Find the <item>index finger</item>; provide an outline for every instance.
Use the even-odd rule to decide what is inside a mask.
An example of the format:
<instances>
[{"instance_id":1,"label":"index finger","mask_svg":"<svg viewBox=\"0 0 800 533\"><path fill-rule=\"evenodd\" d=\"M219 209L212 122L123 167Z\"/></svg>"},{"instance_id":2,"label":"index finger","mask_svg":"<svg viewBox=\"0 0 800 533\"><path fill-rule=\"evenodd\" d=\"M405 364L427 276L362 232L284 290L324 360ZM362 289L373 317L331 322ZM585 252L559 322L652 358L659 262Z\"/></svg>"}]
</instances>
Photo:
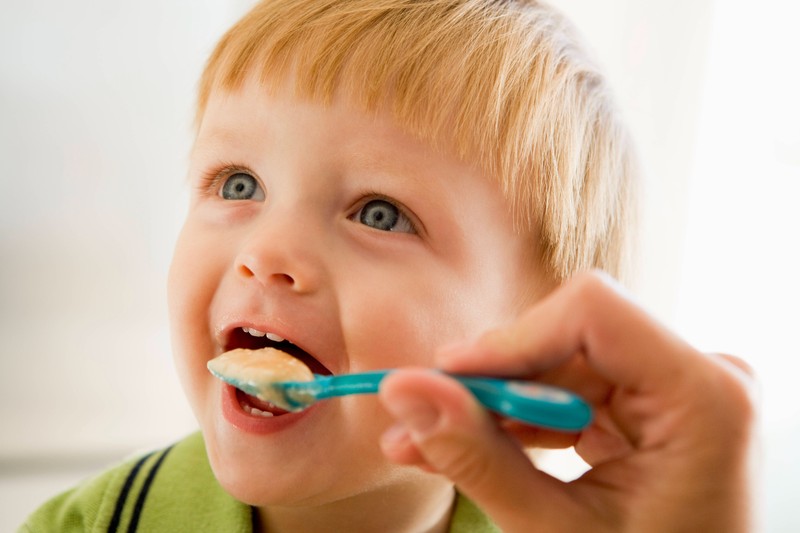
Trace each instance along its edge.
<instances>
[{"instance_id":1,"label":"index finger","mask_svg":"<svg viewBox=\"0 0 800 533\"><path fill-rule=\"evenodd\" d=\"M587 272L574 277L527 311L509 326L487 332L474 342L442 349L437 360L446 371L500 375L534 375L566 363L578 354L586 358L587 364L600 376L615 385L634 391L644 391L674 386L688 372L687 364L697 352L649 315L629 298L613 280L600 272Z\"/></svg>"}]
</instances>

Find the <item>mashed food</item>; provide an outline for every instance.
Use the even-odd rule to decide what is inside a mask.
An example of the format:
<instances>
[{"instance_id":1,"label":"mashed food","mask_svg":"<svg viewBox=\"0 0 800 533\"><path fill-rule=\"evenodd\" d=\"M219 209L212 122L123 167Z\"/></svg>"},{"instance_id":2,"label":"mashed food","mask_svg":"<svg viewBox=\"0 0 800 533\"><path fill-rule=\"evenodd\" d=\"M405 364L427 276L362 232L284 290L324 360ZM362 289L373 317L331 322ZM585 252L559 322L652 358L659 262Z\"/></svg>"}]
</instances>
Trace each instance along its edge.
<instances>
[{"instance_id":1,"label":"mashed food","mask_svg":"<svg viewBox=\"0 0 800 533\"><path fill-rule=\"evenodd\" d=\"M209 362L208 367L212 372L230 383L239 383L252 390L257 391L256 396L262 400L278 405L284 404L285 400L281 393L271 386L273 383L287 381L311 381L314 377L309 368L302 362L283 351L272 348L264 348L256 350L242 349L235 349L224 353Z\"/></svg>"}]
</instances>

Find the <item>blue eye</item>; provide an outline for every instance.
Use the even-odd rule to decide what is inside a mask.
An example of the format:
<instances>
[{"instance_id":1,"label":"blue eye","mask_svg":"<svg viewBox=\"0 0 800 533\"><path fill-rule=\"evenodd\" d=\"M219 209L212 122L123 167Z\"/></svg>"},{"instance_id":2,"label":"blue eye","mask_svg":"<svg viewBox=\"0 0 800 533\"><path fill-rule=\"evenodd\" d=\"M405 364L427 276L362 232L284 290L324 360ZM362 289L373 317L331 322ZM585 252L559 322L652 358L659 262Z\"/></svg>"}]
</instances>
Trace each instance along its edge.
<instances>
[{"instance_id":1,"label":"blue eye","mask_svg":"<svg viewBox=\"0 0 800 533\"><path fill-rule=\"evenodd\" d=\"M221 189L219 194L223 199L230 200L253 200L260 201L264 199L264 193L259 183L254 177L247 173L237 172L226 178Z\"/></svg>"},{"instance_id":2,"label":"blue eye","mask_svg":"<svg viewBox=\"0 0 800 533\"><path fill-rule=\"evenodd\" d=\"M416 233L413 225L406 215L401 212L398 207L387 201L375 199L368 202L360 209L356 216L361 223L378 230L408 233Z\"/></svg>"}]
</instances>

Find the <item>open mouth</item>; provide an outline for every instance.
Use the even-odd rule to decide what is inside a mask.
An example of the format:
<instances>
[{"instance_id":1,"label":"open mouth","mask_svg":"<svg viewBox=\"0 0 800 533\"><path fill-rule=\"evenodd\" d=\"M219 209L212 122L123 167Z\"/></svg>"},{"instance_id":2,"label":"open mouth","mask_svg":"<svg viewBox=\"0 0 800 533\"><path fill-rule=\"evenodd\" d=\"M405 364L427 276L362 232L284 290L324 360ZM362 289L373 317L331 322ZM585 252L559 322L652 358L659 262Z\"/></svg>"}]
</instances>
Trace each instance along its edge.
<instances>
[{"instance_id":1,"label":"open mouth","mask_svg":"<svg viewBox=\"0 0 800 533\"><path fill-rule=\"evenodd\" d=\"M273 333L261 331L251 328L239 327L232 330L224 347L225 352L237 349L259 350L265 348L271 348L279 350L302 362L313 374L332 375L331 371L310 354L295 344ZM287 414L289 412L262 398L257 397L236 388L235 393L235 399L242 411L251 416L261 418L270 418Z\"/></svg>"},{"instance_id":2,"label":"open mouth","mask_svg":"<svg viewBox=\"0 0 800 533\"><path fill-rule=\"evenodd\" d=\"M312 373L322 375L332 375L331 371L310 354L298 346L272 333L260 331L253 328L241 328L236 328L232 331L226 344L223 350L228 351L239 348L255 350L268 347L280 350L299 360L303 363L310 369Z\"/></svg>"}]
</instances>

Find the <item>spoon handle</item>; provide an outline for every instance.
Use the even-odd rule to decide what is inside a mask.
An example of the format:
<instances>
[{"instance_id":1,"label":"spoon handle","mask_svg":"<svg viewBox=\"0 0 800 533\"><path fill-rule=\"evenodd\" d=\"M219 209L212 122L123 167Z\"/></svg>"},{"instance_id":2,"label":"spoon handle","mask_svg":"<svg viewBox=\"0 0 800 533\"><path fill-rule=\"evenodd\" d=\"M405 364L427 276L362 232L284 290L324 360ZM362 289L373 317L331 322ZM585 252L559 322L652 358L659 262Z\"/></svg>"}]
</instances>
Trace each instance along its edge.
<instances>
[{"instance_id":1,"label":"spoon handle","mask_svg":"<svg viewBox=\"0 0 800 533\"><path fill-rule=\"evenodd\" d=\"M563 431L579 431L591 423L592 413L590 406L578 396L566 390L551 386L527 381L457 375L448 374L468 388L481 404L490 410L512 419L536 426ZM332 376L316 376L312 382L288 382L280 384L289 397L311 397L315 400L354 394L369 394L377 392L381 381L391 370L378 371Z\"/></svg>"}]
</instances>

